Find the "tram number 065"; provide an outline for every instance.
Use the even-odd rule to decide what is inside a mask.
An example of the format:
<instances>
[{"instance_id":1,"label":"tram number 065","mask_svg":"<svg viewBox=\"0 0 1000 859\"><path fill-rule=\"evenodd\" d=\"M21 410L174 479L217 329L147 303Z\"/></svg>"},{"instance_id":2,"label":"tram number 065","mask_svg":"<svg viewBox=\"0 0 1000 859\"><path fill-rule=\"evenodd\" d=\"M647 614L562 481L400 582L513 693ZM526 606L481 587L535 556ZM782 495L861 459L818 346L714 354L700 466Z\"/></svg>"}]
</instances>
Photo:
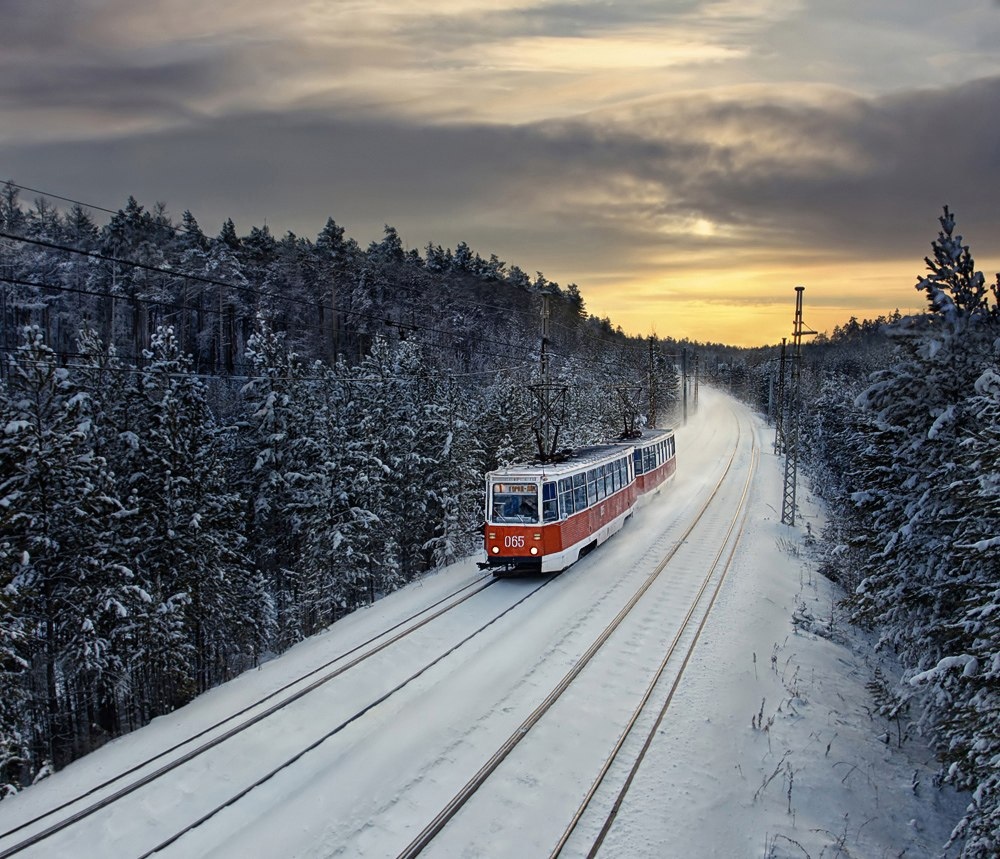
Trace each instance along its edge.
<instances>
[{"instance_id":1,"label":"tram number 065","mask_svg":"<svg viewBox=\"0 0 1000 859\"><path fill-rule=\"evenodd\" d=\"M525 544L525 539L523 535L508 535L504 537L504 544L505 548L523 548Z\"/></svg>"}]
</instances>

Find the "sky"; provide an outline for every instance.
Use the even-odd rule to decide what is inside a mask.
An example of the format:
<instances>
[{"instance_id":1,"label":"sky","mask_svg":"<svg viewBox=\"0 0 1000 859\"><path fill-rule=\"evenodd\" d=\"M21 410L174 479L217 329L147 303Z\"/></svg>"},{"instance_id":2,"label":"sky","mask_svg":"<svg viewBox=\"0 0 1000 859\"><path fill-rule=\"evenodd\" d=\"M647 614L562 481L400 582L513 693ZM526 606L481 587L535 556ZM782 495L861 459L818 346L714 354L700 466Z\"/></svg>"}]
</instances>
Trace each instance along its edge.
<instances>
[{"instance_id":1,"label":"sky","mask_svg":"<svg viewBox=\"0 0 1000 859\"><path fill-rule=\"evenodd\" d=\"M1000 5L994 0L632 0L431 0L335 0L277 4L264 0L149 0L0 0L5 37L0 59L0 179L114 209L132 195L147 207L161 201L176 220L187 208L211 235L231 216L242 235L256 225L313 239L330 216L364 247L392 224L408 248L460 243L562 284L577 283L590 311L633 333L758 346L791 335L796 286L803 285L805 325L824 332L849 319L924 308L916 286L945 204L989 281L1000 268L1000 208L994 202L1000 178Z\"/></svg>"},{"instance_id":2,"label":"sky","mask_svg":"<svg viewBox=\"0 0 1000 859\"><path fill-rule=\"evenodd\" d=\"M688 424L678 428L677 475L613 537L528 598L539 578L506 579L473 595L483 578L472 557L425 576L282 654L0 803L0 854L82 804L9 835L10 830L199 733L203 743L363 656L369 657L150 785L18 854L26 858L140 856L214 810L205 823L155 854L164 857L395 857L511 736L522 739L422 855L500 859L550 856L676 637L684 654L691 635L678 635L691 602L710 569L709 594L720 580L712 561L732 559L705 625L678 679L679 656L670 661L622 755L564 849L563 858L585 856L646 737L652 739L598 856L661 859L704 857L957 856L961 845L941 851L969 798L932 785L936 767L925 741L910 728L903 743L865 688L877 666L895 679L893 666L873 654L874 642L847 625L835 586L818 575L805 543L806 526L820 530L823 512L803 486L796 527L782 525L775 506L783 486L782 462L770 449L774 430L747 409L706 388ZM569 673L667 552L682 547L622 623L546 714L522 731L534 710ZM684 530L719 483L707 524L689 541ZM222 805L284 762L289 765L223 809ZM192 742L137 771L139 776L192 748ZM464 595L469 600L431 620L427 608L443 609ZM415 627L413 633L375 654L374 648ZM101 788L89 801L121 788L129 779ZM726 531L731 520L744 523L735 542ZM658 725L654 716L670 692L670 707Z\"/></svg>"}]
</instances>

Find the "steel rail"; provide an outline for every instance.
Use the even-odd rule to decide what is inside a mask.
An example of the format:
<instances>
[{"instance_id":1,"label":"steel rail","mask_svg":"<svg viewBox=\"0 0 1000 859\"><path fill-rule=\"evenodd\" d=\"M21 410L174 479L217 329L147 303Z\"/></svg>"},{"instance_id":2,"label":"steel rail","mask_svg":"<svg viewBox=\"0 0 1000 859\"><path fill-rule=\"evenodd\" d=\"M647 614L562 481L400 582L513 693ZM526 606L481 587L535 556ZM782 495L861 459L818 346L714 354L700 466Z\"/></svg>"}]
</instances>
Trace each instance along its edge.
<instances>
[{"instance_id":1,"label":"steel rail","mask_svg":"<svg viewBox=\"0 0 1000 859\"><path fill-rule=\"evenodd\" d=\"M248 794L294 763L404 688L533 596L556 579L558 575L553 575L545 580L499 614L495 616L382 695L286 760L224 802L218 805L184 828L141 855L138 859L146 859L172 844Z\"/></svg>"},{"instance_id":2,"label":"steel rail","mask_svg":"<svg viewBox=\"0 0 1000 859\"><path fill-rule=\"evenodd\" d=\"M0 850L0 859L4 859L40 842L132 793L265 719L394 644L495 584L498 579L480 577L318 667L285 684L266 696L163 751L137 764L79 795L0 834L0 839L4 839L73 805L217 729L373 643L434 609L438 609L375 647L251 717L136 780L13 845ZM470 592L440 608L445 603L471 588Z\"/></svg>"},{"instance_id":3,"label":"steel rail","mask_svg":"<svg viewBox=\"0 0 1000 859\"><path fill-rule=\"evenodd\" d=\"M709 496L680 538L614 618L541 703L506 740L500 747L398 856L398 859L411 859L421 853L479 789L569 687L638 603L677 553L700 522L718 494L735 461L739 449L740 435L725 470Z\"/></svg>"},{"instance_id":4,"label":"steel rail","mask_svg":"<svg viewBox=\"0 0 1000 859\"><path fill-rule=\"evenodd\" d=\"M737 506L736 513L702 583L645 692L612 750L559 841L550 854L550 859L558 857L580 822L643 714L683 638L690 630L690 623L716 573L728 546L729 553L721 574L718 578L671 687L617 797L597 839L588 853L588 859L595 857L609 830L668 709L727 575L744 527L749 508L746 504L759 450L755 442L751 455L753 460ZM734 530L738 535L732 540Z\"/></svg>"}]
</instances>

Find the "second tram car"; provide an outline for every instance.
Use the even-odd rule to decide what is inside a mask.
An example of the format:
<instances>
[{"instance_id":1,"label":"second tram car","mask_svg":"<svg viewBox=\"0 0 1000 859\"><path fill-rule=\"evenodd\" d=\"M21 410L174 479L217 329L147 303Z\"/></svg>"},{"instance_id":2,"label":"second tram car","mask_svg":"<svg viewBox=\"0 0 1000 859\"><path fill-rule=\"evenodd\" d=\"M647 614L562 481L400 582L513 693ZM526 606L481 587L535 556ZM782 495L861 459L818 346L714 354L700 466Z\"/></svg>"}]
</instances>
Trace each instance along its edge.
<instances>
[{"instance_id":1,"label":"second tram car","mask_svg":"<svg viewBox=\"0 0 1000 859\"><path fill-rule=\"evenodd\" d=\"M677 462L673 430L645 430L638 438L578 450L561 462L514 465L487 474L485 541L486 560L480 565L497 573L560 572L622 528L634 509L674 475Z\"/></svg>"}]
</instances>

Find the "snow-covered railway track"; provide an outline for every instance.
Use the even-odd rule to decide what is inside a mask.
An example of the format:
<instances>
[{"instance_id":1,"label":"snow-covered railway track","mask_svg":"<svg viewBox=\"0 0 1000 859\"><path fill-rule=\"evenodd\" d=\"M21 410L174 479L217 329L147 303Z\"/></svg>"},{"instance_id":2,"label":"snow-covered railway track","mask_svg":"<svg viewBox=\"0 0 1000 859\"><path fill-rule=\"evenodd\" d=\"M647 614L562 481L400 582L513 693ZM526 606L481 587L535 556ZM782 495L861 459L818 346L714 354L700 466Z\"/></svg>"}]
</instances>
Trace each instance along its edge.
<instances>
[{"instance_id":1,"label":"snow-covered railway track","mask_svg":"<svg viewBox=\"0 0 1000 859\"><path fill-rule=\"evenodd\" d=\"M574 731L566 731L565 714L585 711L589 687L587 674L605 679L630 642L648 637L641 625L675 630L653 677L553 854L558 855L575 833L593 825L592 818L603 813L605 821L592 845L595 853L615 813L667 708L718 592L738 541L757 454L755 443L749 454L741 447L742 429L729 461L715 487L681 535L668 550L661 546L652 570L613 619L534 710L398 856L415 857L429 847L432 855L507 855L504 845L476 842L491 835L482 831L483 806L493 805L507 821L518 820L519 827L531 829L530 815L518 815L533 805L539 783L559 769L555 759L574 757ZM717 501L728 481L745 479L734 510ZM664 615L655 611L632 612L640 604L669 605L672 601L681 602ZM469 824L463 824L463 810L467 803L480 806L468 813ZM743 470L733 467L743 452ZM642 732L652 718L654 727ZM647 619L635 623L638 614ZM513 855L521 850L511 845Z\"/></svg>"},{"instance_id":2,"label":"snow-covered railway track","mask_svg":"<svg viewBox=\"0 0 1000 859\"><path fill-rule=\"evenodd\" d=\"M551 859L567 854L596 857L615 820L638 771L662 724L731 566L746 521L748 494L760 451L754 444L753 459L736 511L700 586L645 692L635 708L626 726L560 839L550 854Z\"/></svg>"},{"instance_id":3,"label":"snow-covered railway track","mask_svg":"<svg viewBox=\"0 0 1000 859\"><path fill-rule=\"evenodd\" d=\"M493 576L479 576L450 593L318 666L286 682L266 696L215 722L167 748L149 756L82 792L24 820L0 833L0 859L23 853L80 822L102 811L260 723L349 671L409 637L497 583ZM296 760L311 749L359 718L498 619L522 603L553 579L546 579L472 632L461 641L348 717L310 746L284 762L235 796L230 797L211 812L153 848L152 853L173 841Z\"/></svg>"},{"instance_id":4,"label":"snow-covered railway track","mask_svg":"<svg viewBox=\"0 0 1000 859\"><path fill-rule=\"evenodd\" d=\"M545 598L524 601L539 579L504 579L394 646L365 660L364 666L324 685L210 753L197 758L130 796L25 850L23 856L177 856L222 859L264 856L384 857L396 855L552 689L667 554L683 544L708 541L687 533L691 519L717 487L735 445L740 462L739 422L734 410L723 407L703 427L674 484L637 513L622 533L558 577L545 579ZM540 720L502 769L433 843L430 855L547 855L626 721L618 711L631 707L666 647L666 641L646 641L648 606L661 603L660 590L681 604L673 589L695 574L670 565L633 614L557 702L553 713ZM346 619L331 632L238 679L187 708L89 756L23 796L22 820L121 769L250 701L392 625L472 579L472 564L451 567ZM637 642L624 671L613 667L604 679L621 699L612 703L594 687L593 671L624 636ZM563 727L566 702L579 709L572 718L600 720L603 731L574 739ZM721 492L731 495L740 481L736 467ZM538 787L558 789L559 796L540 795ZM508 803L504 790L523 793ZM478 821L488 827L468 838ZM546 750L553 732L561 742Z\"/></svg>"}]
</instances>

